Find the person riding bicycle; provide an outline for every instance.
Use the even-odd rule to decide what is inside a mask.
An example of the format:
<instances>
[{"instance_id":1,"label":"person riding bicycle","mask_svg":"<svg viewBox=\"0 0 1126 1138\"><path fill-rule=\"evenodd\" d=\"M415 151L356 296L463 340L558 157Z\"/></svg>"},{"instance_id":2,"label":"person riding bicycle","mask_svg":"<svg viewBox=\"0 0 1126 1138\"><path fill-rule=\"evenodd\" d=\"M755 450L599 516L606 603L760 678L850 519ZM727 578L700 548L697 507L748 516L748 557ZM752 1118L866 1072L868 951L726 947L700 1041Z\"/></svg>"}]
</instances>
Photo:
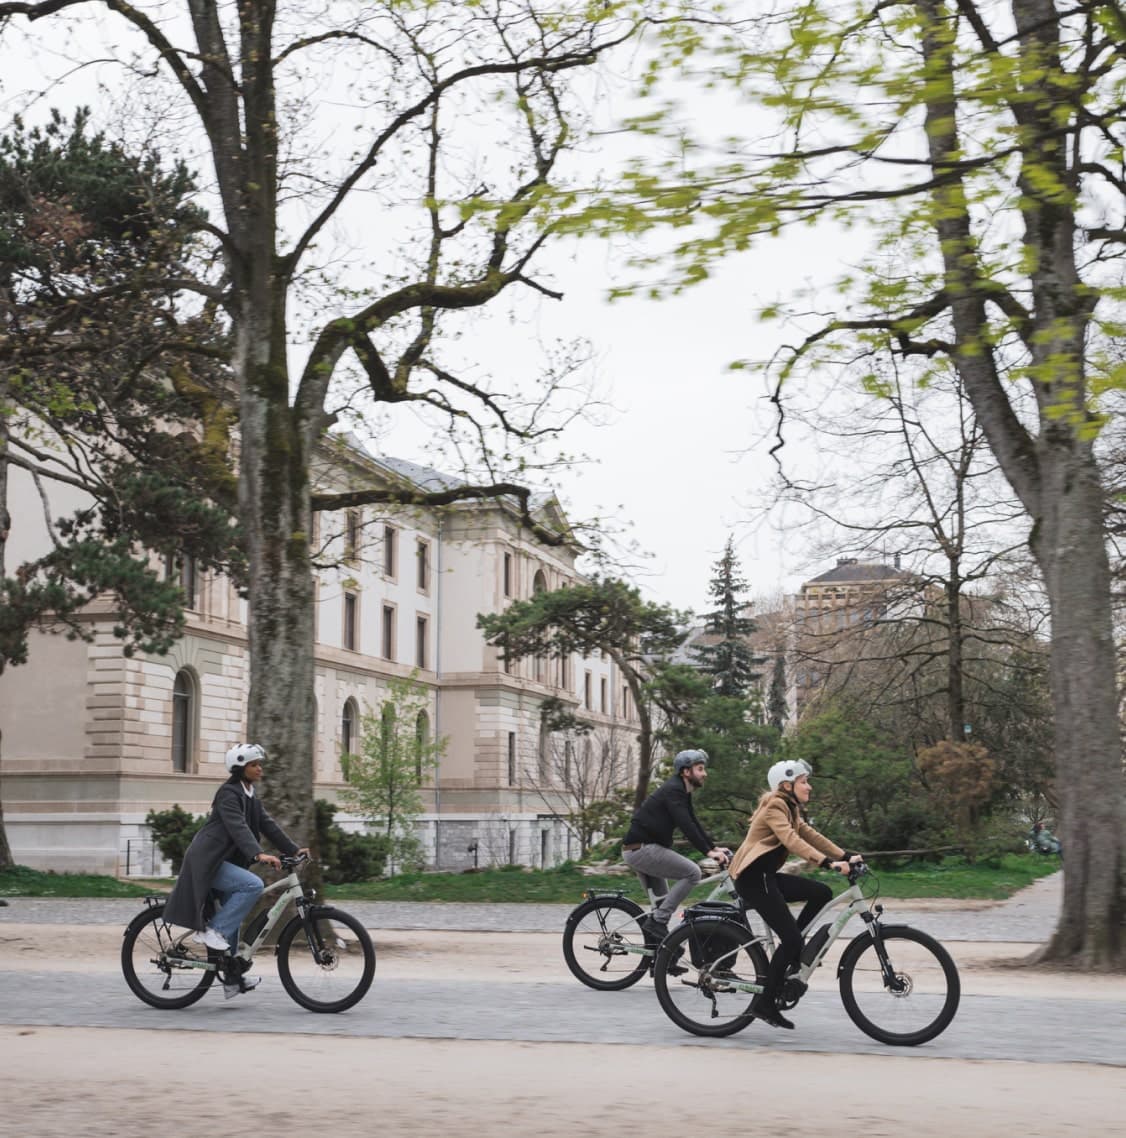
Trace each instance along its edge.
<instances>
[{"instance_id":1,"label":"person riding bicycle","mask_svg":"<svg viewBox=\"0 0 1126 1138\"><path fill-rule=\"evenodd\" d=\"M263 881L246 867L253 863L266 863L280 870L281 859L262 850L259 840L262 833L287 856L310 852L298 846L270 816L255 792L255 785L263 778L263 763L267 758L265 749L257 744L240 743L228 749L224 761L230 776L215 794L209 818L193 839L184 856L181 871L164 909L165 921L197 930L194 941L225 953L237 949L239 928L264 889ZM227 997L256 988L260 979L241 976L237 984L226 984ZM215 896L221 905L215 910Z\"/></svg>"},{"instance_id":2,"label":"person riding bicycle","mask_svg":"<svg viewBox=\"0 0 1126 1138\"><path fill-rule=\"evenodd\" d=\"M690 796L706 782L708 757L702 749L680 751L674 758L672 775L636 809L623 842L623 861L658 894L664 894L653 909L639 923L648 940L658 943L668 934L668 921L681 902L701 880L701 870L695 862L671 849L674 831L678 829L702 853L723 865L727 863L729 851L719 847L698 822Z\"/></svg>"},{"instance_id":3,"label":"person riding bicycle","mask_svg":"<svg viewBox=\"0 0 1126 1138\"><path fill-rule=\"evenodd\" d=\"M777 1005L788 967L798 962L803 945L802 932L820 909L832 898L832 892L826 884L791 874L779 873L790 853L847 875L853 862L862 861L861 854L850 853L820 834L805 819L803 809L810 799L812 767L801 759L774 763L767 772L769 791L762 796L749 825L747 836L735 854L729 869L737 892L747 906L756 910L778 937L778 945L770 961L762 993L756 996L749 1008L755 1017L772 1026L793 1029L793 1023L780 1013ZM788 902L805 902L797 921L790 912Z\"/></svg>"}]
</instances>

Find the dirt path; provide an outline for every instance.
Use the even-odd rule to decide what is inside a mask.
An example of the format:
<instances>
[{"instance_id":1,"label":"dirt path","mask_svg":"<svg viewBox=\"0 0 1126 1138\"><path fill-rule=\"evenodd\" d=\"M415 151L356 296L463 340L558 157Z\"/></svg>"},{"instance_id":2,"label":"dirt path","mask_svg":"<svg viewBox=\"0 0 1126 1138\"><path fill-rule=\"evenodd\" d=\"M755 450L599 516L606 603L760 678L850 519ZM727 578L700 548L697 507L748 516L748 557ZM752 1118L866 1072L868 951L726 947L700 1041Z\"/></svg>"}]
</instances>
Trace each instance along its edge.
<instances>
[{"instance_id":1,"label":"dirt path","mask_svg":"<svg viewBox=\"0 0 1126 1138\"><path fill-rule=\"evenodd\" d=\"M860 1056L785 1055L682 1048L331 1038L45 1028L0 1028L5 1087L0 1135L42 1138L147 1138L172 1130L192 1134L229 1132L231 1117L238 1117L237 1131L268 1134L318 1134L428 1138L491 1138L534 1135L538 1138L607 1138L641 1132L682 1135L798 1137L820 1132L869 1138L1011 1138L1043 1138L1110 1133L1125 1104L1121 1070L1096 1067Z\"/></svg>"},{"instance_id":2,"label":"dirt path","mask_svg":"<svg viewBox=\"0 0 1126 1138\"><path fill-rule=\"evenodd\" d=\"M3 1080L0 1138L150 1138L171 1128L191 1134L226 1133L236 1115L238 1131L394 1138L623 1138L639 1130L677 1137L704 1132L715 1138L805 1138L818 1131L850 1138L1061 1138L1112 1133L1126 1110L1126 1086L1121 1069L1094 1065L975 1061L897 1055L834 1055L685 1047L367 1038L194 1031L0 1027ZM519 982L569 981L555 933L465 933L377 930L380 982L440 975L449 979ZM1126 1001L1126 979L1006 967L1032 949L1028 944L958 943L948 945L959 964L965 993ZM0 971L117 971L121 925L50 926L4 922L0 927Z\"/></svg>"}]
</instances>

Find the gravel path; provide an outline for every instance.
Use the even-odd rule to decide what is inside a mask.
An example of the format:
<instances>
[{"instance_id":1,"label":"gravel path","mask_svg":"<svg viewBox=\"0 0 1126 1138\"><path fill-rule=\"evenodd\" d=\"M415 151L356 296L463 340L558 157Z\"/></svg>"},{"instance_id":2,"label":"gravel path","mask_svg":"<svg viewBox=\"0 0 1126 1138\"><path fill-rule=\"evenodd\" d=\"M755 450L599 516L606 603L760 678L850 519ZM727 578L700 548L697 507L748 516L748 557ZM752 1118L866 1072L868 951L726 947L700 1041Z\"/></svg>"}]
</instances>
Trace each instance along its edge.
<instances>
[{"instance_id":1,"label":"gravel path","mask_svg":"<svg viewBox=\"0 0 1126 1138\"><path fill-rule=\"evenodd\" d=\"M960 908L955 901L912 902L886 901L885 921L915 925L942 940L1039 943L1051 935L1061 903L1063 871L1040 879L1007 901L994 904L972 903ZM373 929L424 929L493 932L560 932L572 906L559 904L380 902L347 901L339 903ZM0 923L61 924L117 924L123 926L141 909L140 899L67 899L11 897L6 907L0 907Z\"/></svg>"}]
</instances>

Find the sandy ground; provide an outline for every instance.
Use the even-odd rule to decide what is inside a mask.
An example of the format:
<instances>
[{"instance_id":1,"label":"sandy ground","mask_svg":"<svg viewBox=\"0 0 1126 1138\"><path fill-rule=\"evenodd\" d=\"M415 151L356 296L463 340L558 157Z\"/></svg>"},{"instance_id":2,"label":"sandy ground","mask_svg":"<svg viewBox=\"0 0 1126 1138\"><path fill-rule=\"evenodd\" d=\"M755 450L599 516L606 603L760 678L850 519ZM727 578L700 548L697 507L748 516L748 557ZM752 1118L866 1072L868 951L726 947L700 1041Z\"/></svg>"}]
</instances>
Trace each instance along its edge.
<instances>
[{"instance_id":1,"label":"sandy ground","mask_svg":"<svg viewBox=\"0 0 1126 1138\"><path fill-rule=\"evenodd\" d=\"M820 1131L869 1138L1040 1138L1118 1133L1126 1106L1126 1077L1120 1068L1080 1065L807 1054L635 1046L371 1039L135 1030L0 1027L0 1138L150 1138L173 1129L193 1136L242 1132L466 1138L535 1135L539 1138L624 1138L627 1134L797 1137ZM381 931L376 934L380 981L426 976L532 982L568 978L556 935ZM1007 967L1030 950L1028 945L952 944L966 992L1126 1000L1126 980ZM0 969L117 970L121 926L53 927L4 923L0 928Z\"/></svg>"},{"instance_id":2,"label":"sandy ground","mask_svg":"<svg viewBox=\"0 0 1126 1138\"><path fill-rule=\"evenodd\" d=\"M4 1088L0 1135L42 1138L141 1138L176 1132L192 1135L244 1133L455 1138L623 1136L631 1134L802 1137L819 1132L869 1138L1012 1138L1108 1135L1120 1132L1124 1095L1122 1070L1099 1067L862 1056L785 1055L683 1048L335 1038L44 1028L0 1028Z\"/></svg>"}]
</instances>

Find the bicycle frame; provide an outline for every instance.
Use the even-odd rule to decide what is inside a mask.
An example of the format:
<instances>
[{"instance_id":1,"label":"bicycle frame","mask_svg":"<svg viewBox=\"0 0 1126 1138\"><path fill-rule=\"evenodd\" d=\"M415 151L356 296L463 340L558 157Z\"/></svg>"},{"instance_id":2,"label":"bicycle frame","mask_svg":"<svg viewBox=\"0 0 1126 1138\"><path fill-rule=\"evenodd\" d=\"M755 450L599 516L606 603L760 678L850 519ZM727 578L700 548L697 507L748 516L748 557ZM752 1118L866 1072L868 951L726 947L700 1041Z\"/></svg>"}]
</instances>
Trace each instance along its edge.
<instances>
[{"instance_id":1,"label":"bicycle frame","mask_svg":"<svg viewBox=\"0 0 1126 1138\"><path fill-rule=\"evenodd\" d=\"M257 935L250 944L240 941L238 951L233 955L247 964L251 962L255 954L262 946L270 933L278 923L290 903L296 901L300 903L306 900L297 872L293 871L285 877L265 886L262 897L277 893L281 894L268 911L265 922ZM191 968L208 971L217 971L222 966L211 959L177 956L175 965L179 968ZM146 904L157 903L164 898L145 898Z\"/></svg>"},{"instance_id":2,"label":"bicycle frame","mask_svg":"<svg viewBox=\"0 0 1126 1138\"><path fill-rule=\"evenodd\" d=\"M734 882L725 868L718 872L701 879L696 888L715 884L713 888L704 901L720 900L726 896L731 896L735 894ZM621 953L651 957L655 955L656 946L636 944L623 942L617 946ZM602 933L610 937L629 925L637 925L638 918L626 918L618 925L610 928L602 917ZM591 900L601 897L625 897L624 890L592 890L585 891L584 896ZM651 911L663 895L658 894L646 885L646 889L649 899Z\"/></svg>"},{"instance_id":3,"label":"bicycle frame","mask_svg":"<svg viewBox=\"0 0 1126 1138\"><path fill-rule=\"evenodd\" d=\"M266 886L261 897L277 892L281 894L268 911L265 922L258 934L250 944L240 942L236 956L249 963L277 924L290 903L295 901L299 902L305 899L304 889L299 880L297 872L293 871L285 877Z\"/></svg>"},{"instance_id":4,"label":"bicycle frame","mask_svg":"<svg viewBox=\"0 0 1126 1138\"><path fill-rule=\"evenodd\" d=\"M807 928L816 930L810 941L817 938L834 910L840 908L841 912L829 922L823 940L808 961L801 960L799 969L790 975L791 980L795 979L805 986L853 916L860 916L869 932L877 941L879 958L887 982L895 982L879 938L879 919L883 909L881 904L873 905L862 891L858 879L853 878L853 884L839 895L830 899L809 923ZM724 980L729 989L755 994L763 992L762 985L751 982ZM774 952L775 944L773 931L767 925L765 933L755 939ZM715 963L737 954L737 949Z\"/></svg>"}]
</instances>

